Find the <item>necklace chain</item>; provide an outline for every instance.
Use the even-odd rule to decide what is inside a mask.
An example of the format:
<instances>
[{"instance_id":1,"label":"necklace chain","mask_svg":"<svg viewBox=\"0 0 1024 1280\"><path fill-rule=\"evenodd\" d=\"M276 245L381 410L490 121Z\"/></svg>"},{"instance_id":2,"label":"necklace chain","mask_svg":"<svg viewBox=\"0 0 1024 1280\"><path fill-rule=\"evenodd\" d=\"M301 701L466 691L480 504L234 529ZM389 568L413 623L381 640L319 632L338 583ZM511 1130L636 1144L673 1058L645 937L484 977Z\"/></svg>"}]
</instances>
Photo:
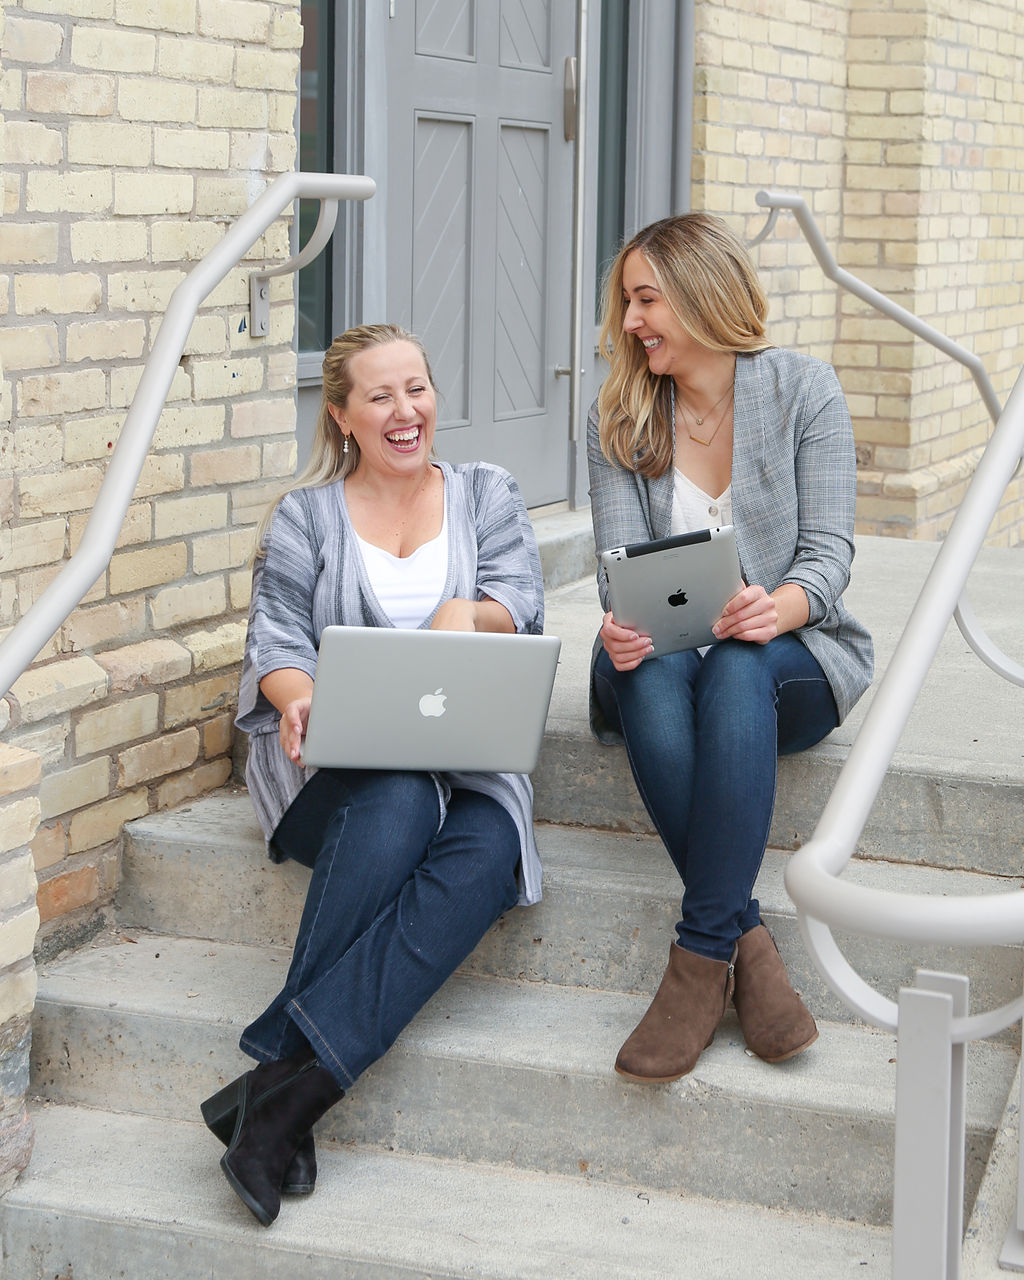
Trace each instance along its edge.
<instances>
[{"instance_id":1,"label":"necklace chain","mask_svg":"<svg viewBox=\"0 0 1024 1280\"><path fill-rule=\"evenodd\" d=\"M734 389L732 381L724 393L714 405L701 416L697 415L680 395L679 399L684 411L684 426L686 414L693 418L695 425L702 426L704 422L730 395ZM691 440L705 447L710 447L724 421L729 409L727 404L710 434L706 439L693 433L687 426L687 434ZM673 417L677 392L673 387Z\"/></svg>"}]
</instances>

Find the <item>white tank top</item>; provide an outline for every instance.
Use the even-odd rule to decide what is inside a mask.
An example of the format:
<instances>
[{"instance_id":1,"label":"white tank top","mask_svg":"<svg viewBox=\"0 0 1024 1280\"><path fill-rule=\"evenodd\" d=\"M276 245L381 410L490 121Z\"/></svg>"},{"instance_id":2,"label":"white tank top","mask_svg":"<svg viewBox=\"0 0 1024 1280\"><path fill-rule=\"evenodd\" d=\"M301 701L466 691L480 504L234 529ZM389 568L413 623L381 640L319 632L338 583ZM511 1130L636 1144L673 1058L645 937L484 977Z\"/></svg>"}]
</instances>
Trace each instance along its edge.
<instances>
[{"instance_id":1,"label":"white tank top","mask_svg":"<svg viewBox=\"0 0 1024 1280\"><path fill-rule=\"evenodd\" d=\"M433 539L423 544L407 557L397 557L357 536L370 581L378 601L396 628L413 629L421 625L437 606L444 588L448 566L447 543L447 510L446 506L440 533Z\"/></svg>"},{"instance_id":2,"label":"white tank top","mask_svg":"<svg viewBox=\"0 0 1024 1280\"><path fill-rule=\"evenodd\" d=\"M673 505L671 528L672 534L682 534L704 529L732 524L731 483L717 499L710 496L693 483L682 471L674 468Z\"/></svg>"}]
</instances>

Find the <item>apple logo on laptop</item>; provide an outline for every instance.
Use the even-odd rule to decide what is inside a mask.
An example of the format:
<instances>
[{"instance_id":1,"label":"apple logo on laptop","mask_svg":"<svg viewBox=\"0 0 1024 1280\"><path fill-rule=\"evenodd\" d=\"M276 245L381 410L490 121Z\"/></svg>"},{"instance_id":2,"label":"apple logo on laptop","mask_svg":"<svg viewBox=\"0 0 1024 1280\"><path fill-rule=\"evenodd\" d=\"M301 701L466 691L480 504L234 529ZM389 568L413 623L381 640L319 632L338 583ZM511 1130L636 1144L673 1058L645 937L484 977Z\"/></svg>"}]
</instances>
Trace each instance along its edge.
<instances>
[{"instance_id":1,"label":"apple logo on laptop","mask_svg":"<svg viewBox=\"0 0 1024 1280\"><path fill-rule=\"evenodd\" d=\"M687 604L687 596L682 587L679 590L668 597L668 604L673 607L681 606Z\"/></svg>"},{"instance_id":2,"label":"apple logo on laptop","mask_svg":"<svg viewBox=\"0 0 1024 1280\"><path fill-rule=\"evenodd\" d=\"M419 712L425 717L440 717L446 712L445 703L447 695L443 694L443 687L430 694L424 694L419 701Z\"/></svg>"}]
</instances>

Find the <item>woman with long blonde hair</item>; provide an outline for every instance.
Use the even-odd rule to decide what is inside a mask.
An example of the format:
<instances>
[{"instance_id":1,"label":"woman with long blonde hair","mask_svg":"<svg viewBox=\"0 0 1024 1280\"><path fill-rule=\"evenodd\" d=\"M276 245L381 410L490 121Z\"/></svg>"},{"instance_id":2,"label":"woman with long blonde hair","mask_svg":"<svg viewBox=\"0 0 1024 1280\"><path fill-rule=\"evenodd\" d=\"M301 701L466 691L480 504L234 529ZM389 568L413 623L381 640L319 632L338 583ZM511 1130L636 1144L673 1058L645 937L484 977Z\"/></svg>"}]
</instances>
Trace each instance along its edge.
<instances>
[{"instance_id":1,"label":"woman with long blonde hair","mask_svg":"<svg viewBox=\"0 0 1024 1280\"><path fill-rule=\"evenodd\" d=\"M394 325L366 325L340 335L325 356L322 404L311 463L260 527L236 724L250 735L245 778L273 860L292 859L313 869L289 970L281 991L242 1033L240 1048L258 1064L202 1102L203 1119L227 1148L220 1162L231 1188L266 1226L278 1216L282 1193L312 1192L317 1174L312 1126L383 1052L504 911L540 897L540 865L532 827L532 789L524 774L309 768L300 762L321 633L329 625L537 633L543 624L542 575L532 527L515 481L503 468L484 463L450 465L433 458L437 395L420 341Z\"/></svg>"},{"instance_id":2,"label":"woman with long blonde hair","mask_svg":"<svg viewBox=\"0 0 1024 1280\"><path fill-rule=\"evenodd\" d=\"M852 427L841 388L831 367L814 358L774 348L765 335L766 298L743 245L719 218L697 213L661 220L638 233L618 254L607 277L600 347L610 366L587 427L596 552L716 526L734 525L745 584L724 608L709 649L657 654L649 636L618 623L609 610L595 645L591 695L592 725L601 741L624 742L639 793L683 883L681 912L665 973L649 1009L620 1050L615 1069L634 1081L669 1081L691 1072L732 997L748 1047L765 1061L779 1062L807 1049L818 1036L813 1018L792 986L752 892L766 845L774 803L778 754L805 750L836 728L869 684L872 672L871 638L841 603L852 563L856 472ZM599 570L601 605L609 609L607 579Z\"/></svg>"}]
</instances>

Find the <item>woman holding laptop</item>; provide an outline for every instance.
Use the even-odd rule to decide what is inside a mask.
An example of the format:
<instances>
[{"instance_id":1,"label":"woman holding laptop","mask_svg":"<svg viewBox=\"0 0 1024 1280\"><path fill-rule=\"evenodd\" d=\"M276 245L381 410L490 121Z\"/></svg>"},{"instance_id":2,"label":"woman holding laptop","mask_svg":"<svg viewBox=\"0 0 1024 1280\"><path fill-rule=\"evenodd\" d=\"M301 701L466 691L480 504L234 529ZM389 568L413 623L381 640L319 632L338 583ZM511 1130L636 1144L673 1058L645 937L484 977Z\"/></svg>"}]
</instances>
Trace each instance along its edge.
<instances>
[{"instance_id":1,"label":"woman holding laptop","mask_svg":"<svg viewBox=\"0 0 1024 1280\"><path fill-rule=\"evenodd\" d=\"M648 636L606 615L594 650L591 723L602 742L624 742L639 793L684 885L682 908L665 975L649 1009L618 1053L616 1071L635 1081L671 1081L692 1071L732 996L749 1050L773 1063L805 1050L818 1037L814 1020L793 988L752 893L767 841L775 797L777 755L806 749L835 729L871 682L871 637L841 604L853 556L856 466L850 417L835 372L819 359L773 348L765 335L766 299L744 247L717 217L691 213L652 224L621 248L606 282L601 348L611 366L587 425L592 507L597 552L715 526L734 525L745 584L725 605L710 649L657 654ZM604 571L598 585L604 609L610 609Z\"/></svg>"},{"instance_id":2,"label":"woman holding laptop","mask_svg":"<svg viewBox=\"0 0 1024 1280\"><path fill-rule=\"evenodd\" d=\"M393 325L372 325L350 330L334 341L324 360L323 397L310 464L259 527L237 722L250 736L245 777L273 859L295 859L313 869L289 971L282 990L241 1035L241 1048L259 1064L202 1103L203 1119L227 1146L221 1165L233 1189L264 1226L277 1218L281 1192L310 1192L317 1174L311 1127L389 1046L504 911L540 897L540 866L532 829L532 791L526 775L305 768L300 761L321 631L331 624L539 634L544 619L541 569L533 531L517 486L508 472L487 464L448 465L431 457L436 420L435 389L425 352L417 339Z\"/></svg>"}]
</instances>

